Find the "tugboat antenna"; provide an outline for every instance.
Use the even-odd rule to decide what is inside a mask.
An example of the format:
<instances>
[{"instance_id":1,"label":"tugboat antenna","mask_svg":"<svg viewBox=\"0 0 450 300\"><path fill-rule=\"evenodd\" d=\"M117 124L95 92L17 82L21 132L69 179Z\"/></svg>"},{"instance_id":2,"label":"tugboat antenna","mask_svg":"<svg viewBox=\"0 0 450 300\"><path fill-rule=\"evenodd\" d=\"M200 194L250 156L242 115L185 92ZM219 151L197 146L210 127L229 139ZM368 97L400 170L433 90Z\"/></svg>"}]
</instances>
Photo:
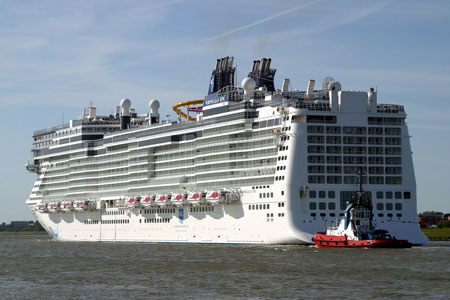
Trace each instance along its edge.
<instances>
[{"instance_id":1,"label":"tugboat antenna","mask_svg":"<svg viewBox=\"0 0 450 300\"><path fill-rule=\"evenodd\" d=\"M358 203L359 202L358 204L362 204L362 199L363 201L362 197L364 193L362 185L363 184L362 175L362 171L361 169L356 172L356 173L358 176L358 182L357 182L359 185L359 194L358 201L359 199Z\"/></svg>"}]
</instances>

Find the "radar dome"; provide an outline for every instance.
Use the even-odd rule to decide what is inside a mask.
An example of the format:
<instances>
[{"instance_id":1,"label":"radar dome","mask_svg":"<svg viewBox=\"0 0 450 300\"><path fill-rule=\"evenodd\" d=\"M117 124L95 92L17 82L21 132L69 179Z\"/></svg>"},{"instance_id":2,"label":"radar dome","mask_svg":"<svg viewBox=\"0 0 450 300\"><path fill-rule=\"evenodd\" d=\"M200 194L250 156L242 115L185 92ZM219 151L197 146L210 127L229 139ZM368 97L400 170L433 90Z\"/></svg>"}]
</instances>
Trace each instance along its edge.
<instances>
[{"instance_id":1,"label":"radar dome","mask_svg":"<svg viewBox=\"0 0 450 300\"><path fill-rule=\"evenodd\" d=\"M160 102L158 100L154 99L153 99L151 100L150 100L149 104L149 108L151 113L158 113L158 109L160 108Z\"/></svg>"},{"instance_id":2,"label":"radar dome","mask_svg":"<svg viewBox=\"0 0 450 300\"><path fill-rule=\"evenodd\" d=\"M120 103L121 108L125 109L129 109L131 106L131 101L128 99L122 99Z\"/></svg>"},{"instance_id":3,"label":"radar dome","mask_svg":"<svg viewBox=\"0 0 450 300\"><path fill-rule=\"evenodd\" d=\"M330 82L328 86L328 90L332 90L341 91L342 89L341 84L337 81L333 81L331 82Z\"/></svg>"},{"instance_id":4,"label":"radar dome","mask_svg":"<svg viewBox=\"0 0 450 300\"><path fill-rule=\"evenodd\" d=\"M247 78L244 78L241 84L243 89L246 91L250 91L255 90L256 85L256 81L254 79L250 77L245 77Z\"/></svg>"}]
</instances>

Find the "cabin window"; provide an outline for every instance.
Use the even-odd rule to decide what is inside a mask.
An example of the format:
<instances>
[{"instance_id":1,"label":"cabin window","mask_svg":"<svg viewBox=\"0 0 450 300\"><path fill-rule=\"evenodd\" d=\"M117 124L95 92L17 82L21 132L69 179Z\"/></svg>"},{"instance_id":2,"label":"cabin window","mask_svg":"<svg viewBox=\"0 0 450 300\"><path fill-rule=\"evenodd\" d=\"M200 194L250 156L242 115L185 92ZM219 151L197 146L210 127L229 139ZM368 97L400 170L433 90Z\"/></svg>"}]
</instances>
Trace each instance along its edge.
<instances>
[{"instance_id":1,"label":"cabin window","mask_svg":"<svg viewBox=\"0 0 450 300\"><path fill-rule=\"evenodd\" d=\"M328 191L328 198L333 199L335 198L335 191Z\"/></svg>"},{"instance_id":2,"label":"cabin window","mask_svg":"<svg viewBox=\"0 0 450 300\"><path fill-rule=\"evenodd\" d=\"M384 208L384 204L382 203L377 203L376 208L378 210L383 210Z\"/></svg>"},{"instance_id":3,"label":"cabin window","mask_svg":"<svg viewBox=\"0 0 450 300\"><path fill-rule=\"evenodd\" d=\"M333 202L329 202L328 205L328 209L331 210L335 210L336 208L336 204Z\"/></svg>"},{"instance_id":4,"label":"cabin window","mask_svg":"<svg viewBox=\"0 0 450 300\"><path fill-rule=\"evenodd\" d=\"M411 193L409 192L404 192L404 199L410 199L411 197Z\"/></svg>"},{"instance_id":5,"label":"cabin window","mask_svg":"<svg viewBox=\"0 0 450 300\"><path fill-rule=\"evenodd\" d=\"M309 198L316 198L316 191L309 191Z\"/></svg>"},{"instance_id":6,"label":"cabin window","mask_svg":"<svg viewBox=\"0 0 450 300\"><path fill-rule=\"evenodd\" d=\"M400 192L395 192L395 199L401 199L402 197L402 193Z\"/></svg>"},{"instance_id":7,"label":"cabin window","mask_svg":"<svg viewBox=\"0 0 450 300\"><path fill-rule=\"evenodd\" d=\"M393 210L393 204L391 203L386 203L386 210Z\"/></svg>"},{"instance_id":8,"label":"cabin window","mask_svg":"<svg viewBox=\"0 0 450 300\"><path fill-rule=\"evenodd\" d=\"M325 198L326 196L326 192L324 191L319 191L319 198Z\"/></svg>"},{"instance_id":9,"label":"cabin window","mask_svg":"<svg viewBox=\"0 0 450 300\"><path fill-rule=\"evenodd\" d=\"M309 205L309 209L312 210L316 210L317 208L317 204L314 202L310 202Z\"/></svg>"},{"instance_id":10,"label":"cabin window","mask_svg":"<svg viewBox=\"0 0 450 300\"><path fill-rule=\"evenodd\" d=\"M395 203L395 210L402 210L402 203Z\"/></svg>"},{"instance_id":11,"label":"cabin window","mask_svg":"<svg viewBox=\"0 0 450 300\"><path fill-rule=\"evenodd\" d=\"M326 203L324 202L319 202L319 210L325 210L326 208Z\"/></svg>"},{"instance_id":12,"label":"cabin window","mask_svg":"<svg viewBox=\"0 0 450 300\"><path fill-rule=\"evenodd\" d=\"M377 199L382 199L383 197L383 193L384 195L383 191L377 191L376 193Z\"/></svg>"},{"instance_id":13,"label":"cabin window","mask_svg":"<svg viewBox=\"0 0 450 300\"><path fill-rule=\"evenodd\" d=\"M386 199L392 199L393 197L393 192L386 192Z\"/></svg>"}]
</instances>

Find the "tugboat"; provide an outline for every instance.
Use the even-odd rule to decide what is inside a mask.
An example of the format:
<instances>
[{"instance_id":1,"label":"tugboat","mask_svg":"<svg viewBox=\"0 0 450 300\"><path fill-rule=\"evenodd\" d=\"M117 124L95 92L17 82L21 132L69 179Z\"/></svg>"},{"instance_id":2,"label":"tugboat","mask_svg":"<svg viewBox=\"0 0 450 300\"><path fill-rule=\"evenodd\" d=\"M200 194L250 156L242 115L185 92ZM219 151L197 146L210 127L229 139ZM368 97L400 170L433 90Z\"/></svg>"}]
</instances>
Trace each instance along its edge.
<instances>
[{"instance_id":1,"label":"tugboat","mask_svg":"<svg viewBox=\"0 0 450 300\"><path fill-rule=\"evenodd\" d=\"M413 246L408 240L399 240L391 236L387 230L375 229L372 219L373 217L372 208L373 208L371 200L364 192L362 186L362 177L360 171L358 177L359 190L356 195L347 205L344 216L340 221L338 226L334 227L328 227L326 232L317 232L311 240L320 248L409 248Z\"/></svg>"}]
</instances>

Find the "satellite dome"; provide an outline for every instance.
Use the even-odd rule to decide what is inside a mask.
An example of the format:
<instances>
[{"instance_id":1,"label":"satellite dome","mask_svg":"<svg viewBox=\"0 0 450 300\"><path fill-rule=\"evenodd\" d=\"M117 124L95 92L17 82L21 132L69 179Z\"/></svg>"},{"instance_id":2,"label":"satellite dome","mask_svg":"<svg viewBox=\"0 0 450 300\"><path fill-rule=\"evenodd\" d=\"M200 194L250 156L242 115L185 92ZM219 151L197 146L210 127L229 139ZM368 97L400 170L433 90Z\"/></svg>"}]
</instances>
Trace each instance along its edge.
<instances>
[{"instance_id":1,"label":"satellite dome","mask_svg":"<svg viewBox=\"0 0 450 300\"><path fill-rule=\"evenodd\" d=\"M244 78L241 84L243 89L246 91L250 91L255 90L256 85L256 81L254 79L250 77L245 77L247 78Z\"/></svg>"},{"instance_id":2,"label":"satellite dome","mask_svg":"<svg viewBox=\"0 0 450 300\"><path fill-rule=\"evenodd\" d=\"M153 99L149 101L149 108L151 113L158 113L158 109L160 108L160 102L158 100L154 99Z\"/></svg>"},{"instance_id":3,"label":"satellite dome","mask_svg":"<svg viewBox=\"0 0 450 300\"><path fill-rule=\"evenodd\" d=\"M121 108L125 109L129 109L131 106L131 101L128 99L122 99L120 103Z\"/></svg>"},{"instance_id":4,"label":"satellite dome","mask_svg":"<svg viewBox=\"0 0 450 300\"><path fill-rule=\"evenodd\" d=\"M328 86L328 90L332 90L341 91L342 89L341 84L337 81L333 81L331 82L330 82Z\"/></svg>"}]
</instances>

